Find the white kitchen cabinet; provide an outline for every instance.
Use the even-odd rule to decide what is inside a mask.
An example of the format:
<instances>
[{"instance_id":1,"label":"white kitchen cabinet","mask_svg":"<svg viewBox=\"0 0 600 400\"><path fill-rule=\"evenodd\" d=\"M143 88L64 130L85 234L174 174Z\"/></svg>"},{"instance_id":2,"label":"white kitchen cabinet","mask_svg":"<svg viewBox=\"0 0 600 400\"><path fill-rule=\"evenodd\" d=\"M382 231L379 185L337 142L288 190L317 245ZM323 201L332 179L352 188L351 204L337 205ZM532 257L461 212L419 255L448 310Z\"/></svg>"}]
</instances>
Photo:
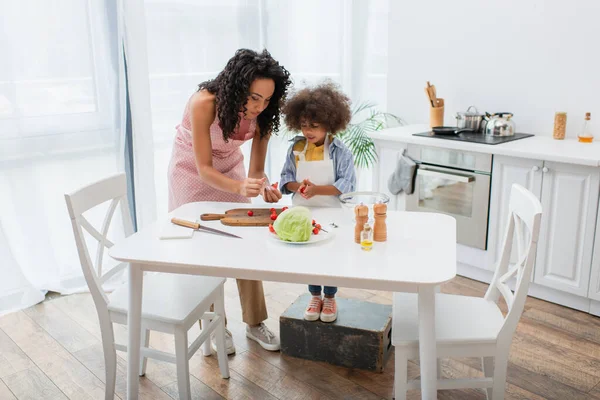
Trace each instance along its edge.
<instances>
[{"instance_id":1,"label":"white kitchen cabinet","mask_svg":"<svg viewBox=\"0 0 600 400\"><path fill-rule=\"evenodd\" d=\"M404 210L404 196L402 192L400 195L393 195L388 188L388 179L395 169L398 161L407 145L397 143L394 145L376 146L376 150L378 155L378 161L373 170L373 191L381 192L386 194L390 197L390 201L388 205L388 209L393 210Z\"/></svg>"},{"instance_id":2,"label":"white kitchen cabinet","mask_svg":"<svg viewBox=\"0 0 600 400\"><path fill-rule=\"evenodd\" d=\"M594 243L594 249L592 259L592 264L590 278L590 282L588 292L588 297L593 300L600 301L600 213L598 213L596 223L596 231Z\"/></svg>"},{"instance_id":3,"label":"white kitchen cabinet","mask_svg":"<svg viewBox=\"0 0 600 400\"><path fill-rule=\"evenodd\" d=\"M502 249L502 243L508 215L508 209L511 187L513 183L519 184L526 188L540 198L542 190L542 175L543 161L501 156L494 156L493 162L490 204L490 212L488 230L488 251L490 252L492 260L497 261L500 256L500 249ZM486 265L486 268L493 271L495 266L495 262L491 262ZM511 254L511 262L516 263L516 250ZM516 249L516 243L513 243L513 249Z\"/></svg>"},{"instance_id":4,"label":"white kitchen cabinet","mask_svg":"<svg viewBox=\"0 0 600 400\"><path fill-rule=\"evenodd\" d=\"M598 203L600 179L599 168L551 162L544 162L541 200L543 212L535 269L535 283L580 296L587 296L590 276Z\"/></svg>"},{"instance_id":5,"label":"white kitchen cabinet","mask_svg":"<svg viewBox=\"0 0 600 400\"><path fill-rule=\"evenodd\" d=\"M536 284L587 298L589 284L600 182L600 168L500 156L494 156L488 246L494 261L500 256L497 250L501 248L507 215L510 187L514 183L524 186L540 199L542 204L543 214L533 279ZM490 262L485 266L491 270L495 267L495 263ZM510 262L516 262L515 251Z\"/></svg>"}]
</instances>

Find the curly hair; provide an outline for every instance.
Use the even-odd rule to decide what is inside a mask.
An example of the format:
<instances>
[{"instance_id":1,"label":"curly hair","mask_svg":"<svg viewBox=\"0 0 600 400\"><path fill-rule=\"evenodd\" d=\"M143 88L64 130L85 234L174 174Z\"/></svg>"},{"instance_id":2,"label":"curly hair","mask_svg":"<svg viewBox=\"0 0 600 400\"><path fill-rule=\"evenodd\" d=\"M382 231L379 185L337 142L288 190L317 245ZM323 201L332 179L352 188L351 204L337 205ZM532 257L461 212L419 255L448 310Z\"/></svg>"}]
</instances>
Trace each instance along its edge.
<instances>
[{"instance_id":1,"label":"curly hair","mask_svg":"<svg viewBox=\"0 0 600 400\"><path fill-rule=\"evenodd\" d=\"M304 88L293 95L284 106L282 110L285 116L285 123L288 128L293 131L300 131L302 122L317 123L325 126L330 134L335 134L345 130L351 119L350 99L332 82L326 82L311 88Z\"/></svg>"},{"instance_id":2,"label":"curly hair","mask_svg":"<svg viewBox=\"0 0 600 400\"><path fill-rule=\"evenodd\" d=\"M260 78L272 79L275 84L275 90L267 107L258 115L257 120L260 131L261 139L273 131L278 131L280 122L280 109L286 98L288 88L291 84L290 73L273 58L268 51L264 50L260 53L247 49L239 49L215 79L203 82L198 85L198 91L205 89L216 96L216 103L217 115L225 142L233 135L240 122L240 109L246 111L246 105L250 86L255 79Z\"/></svg>"}]
</instances>

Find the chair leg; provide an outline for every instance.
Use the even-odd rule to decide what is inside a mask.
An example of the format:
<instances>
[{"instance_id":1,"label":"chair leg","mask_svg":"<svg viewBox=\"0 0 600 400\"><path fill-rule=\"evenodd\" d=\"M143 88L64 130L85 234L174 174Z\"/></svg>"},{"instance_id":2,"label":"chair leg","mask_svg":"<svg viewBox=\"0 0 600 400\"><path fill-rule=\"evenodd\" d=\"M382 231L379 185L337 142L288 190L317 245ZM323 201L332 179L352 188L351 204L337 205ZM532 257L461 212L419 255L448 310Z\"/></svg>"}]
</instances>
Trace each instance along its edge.
<instances>
[{"instance_id":1,"label":"chair leg","mask_svg":"<svg viewBox=\"0 0 600 400\"><path fill-rule=\"evenodd\" d=\"M227 353L226 347L225 324L224 292L223 287L221 286L218 297L215 301L215 313L219 316L218 325L215 332L217 348L217 352L220 371L223 378L230 378L228 363Z\"/></svg>"},{"instance_id":2,"label":"chair leg","mask_svg":"<svg viewBox=\"0 0 600 400\"><path fill-rule=\"evenodd\" d=\"M395 400L406 400L407 393L407 389L408 359L406 352L396 346L395 351L395 365L394 388L394 396Z\"/></svg>"},{"instance_id":3,"label":"chair leg","mask_svg":"<svg viewBox=\"0 0 600 400\"><path fill-rule=\"evenodd\" d=\"M114 400L116 379L117 359L116 349L114 343L114 334L112 330L112 323L110 327L105 329L101 325L102 340L105 365L105 400Z\"/></svg>"},{"instance_id":4,"label":"chair leg","mask_svg":"<svg viewBox=\"0 0 600 400\"><path fill-rule=\"evenodd\" d=\"M482 363L482 367L485 377L489 377L493 378L494 374L494 357L482 357L481 361ZM492 400L492 388L487 388L486 391L486 396L487 400Z\"/></svg>"},{"instance_id":5,"label":"chair leg","mask_svg":"<svg viewBox=\"0 0 600 400\"><path fill-rule=\"evenodd\" d=\"M441 359L439 358L438 358L436 363L437 369L437 377L438 379L442 379L442 375L443 375Z\"/></svg>"},{"instance_id":6,"label":"chair leg","mask_svg":"<svg viewBox=\"0 0 600 400\"><path fill-rule=\"evenodd\" d=\"M149 347L150 335L150 330L148 329L142 329L141 337L141 341L139 342L143 345L142 346L147 348ZM143 355L143 352L140 356L140 367L139 376L144 376L146 372L147 362L147 357Z\"/></svg>"},{"instance_id":7,"label":"chair leg","mask_svg":"<svg viewBox=\"0 0 600 400\"><path fill-rule=\"evenodd\" d=\"M179 400L190 400L191 398L188 352L188 337L187 332L182 326L177 326L175 330L175 349L177 373L177 378L179 394Z\"/></svg>"},{"instance_id":8,"label":"chair leg","mask_svg":"<svg viewBox=\"0 0 600 400\"><path fill-rule=\"evenodd\" d=\"M210 335L209 335L207 340L202 344L201 349L204 356L210 356L212 353L211 344L211 340ZM203 318L201 324L200 322L201 331L202 331L208 327L210 323L210 319L206 318Z\"/></svg>"},{"instance_id":9,"label":"chair leg","mask_svg":"<svg viewBox=\"0 0 600 400\"><path fill-rule=\"evenodd\" d=\"M508 359L508 350L504 351L497 354L494 361L493 384L492 396L493 400L500 400L504 399L505 390L506 384L507 373Z\"/></svg>"}]
</instances>

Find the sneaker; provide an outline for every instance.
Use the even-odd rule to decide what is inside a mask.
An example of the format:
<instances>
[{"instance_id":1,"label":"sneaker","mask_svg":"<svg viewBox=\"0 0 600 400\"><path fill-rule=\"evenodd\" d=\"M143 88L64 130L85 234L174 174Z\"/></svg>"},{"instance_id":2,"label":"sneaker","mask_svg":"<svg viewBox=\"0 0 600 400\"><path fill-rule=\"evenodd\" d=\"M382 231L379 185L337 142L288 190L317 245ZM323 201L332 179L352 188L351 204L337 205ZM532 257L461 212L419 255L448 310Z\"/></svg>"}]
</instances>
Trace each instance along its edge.
<instances>
[{"instance_id":1,"label":"sneaker","mask_svg":"<svg viewBox=\"0 0 600 400\"><path fill-rule=\"evenodd\" d=\"M337 306L335 298L329 298L325 297L323 301L323 308L320 317L321 321L326 322L334 322L337 318Z\"/></svg>"},{"instance_id":2,"label":"sneaker","mask_svg":"<svg viewBox=\"0 0 600 400\"><path fill-rule=\"evenodd\" d=\"M304 315L304 319L310 321L315 321L319 319L322 309L323 305L323 301L320 296L312 296L310 301L305 311Z\"/></svg>"},{"instance_id":3,"label":"sneaker","mask_svg":"<svg viewBox=\"0 0 600 400\"><path fill-rule=\"evenodd\" d=\"M265 349L271 351L276 351L280 350L280 344L279 340L273 332L269 330L267 326L263 322L259 325L253 327L247 326L246 331L246 336L251 339L257 342Z\"/></svg>"},{"instance_id":4,"label":"sneaker","mask_svg":"<svg viewBox=\"0 0 600 400\"><path fill-rule=\"evenodd\" d=\"M225 338L226 350L226 354L229 355L234 354L236 351L231 332L227 329L226 328ZM211 334L211 346L212 350L216 353L217 349L216 340L216 338L213 331L213 334Z\"/></svg>"}]
</instances>

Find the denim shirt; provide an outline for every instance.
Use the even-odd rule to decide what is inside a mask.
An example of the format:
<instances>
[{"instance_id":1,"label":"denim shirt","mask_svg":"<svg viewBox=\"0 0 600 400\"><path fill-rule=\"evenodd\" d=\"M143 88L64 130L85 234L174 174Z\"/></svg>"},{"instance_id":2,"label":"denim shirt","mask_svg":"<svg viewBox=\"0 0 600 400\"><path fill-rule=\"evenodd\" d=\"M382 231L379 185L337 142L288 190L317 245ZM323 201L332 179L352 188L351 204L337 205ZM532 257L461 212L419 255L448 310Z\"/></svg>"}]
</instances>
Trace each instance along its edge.
<instances>
[{"instance_id":1,"label":"denim shirt","mask_svg":"<svg viewBox=\"0 0 600 400\"><path fill-rule=\"evenodd\" d=\"M333 185L342 193L351 192L355 190L356 182L356 177L352 153L342 141L334 137L333 141L329 145L329 156L333 163L335 176L335 181ZM291 194L292 192L286 189L285 185L290 182L297 182L296 175L296 157L293 152L293 147L297 142L306 140L304 136L300 135L294 137L292 145L289 148L285 163L282 170L279 186L282 194Z\"/></svg>"}]
</instances>

